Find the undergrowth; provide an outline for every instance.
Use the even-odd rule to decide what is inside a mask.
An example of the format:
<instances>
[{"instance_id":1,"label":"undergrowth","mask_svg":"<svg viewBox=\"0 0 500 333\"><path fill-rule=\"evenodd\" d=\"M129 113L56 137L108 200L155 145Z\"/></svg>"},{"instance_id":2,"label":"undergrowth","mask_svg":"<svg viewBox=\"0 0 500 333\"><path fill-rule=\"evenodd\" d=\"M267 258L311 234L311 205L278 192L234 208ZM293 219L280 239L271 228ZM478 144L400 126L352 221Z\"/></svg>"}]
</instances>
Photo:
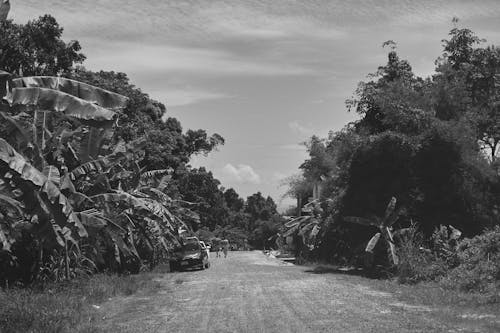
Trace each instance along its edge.
<instances>
[{"instance_id":1,"label":"undergrowth","mask_svg":"<svg viewBox=\"0 0 500 333\"><path fill-rule=\"evenodd\" d=\"M426 243L422 235L415 226L411 226L402 236L398 250L400 261L398 267L398 281L402 283L437 282L443 289L453 291L482 294L490 302L500 302L500 225L472 238L458 239L455 228L441 226L435 231L430 241Z\"/></svg>"},{"instance_id":2,"label":"undergrowth","mask_svg":"<svg viewBox=\"0 0 500 333\"><path fill-rule=\"evenodd\" d=\"M129 276L98 274L91 277L56 283L52 283L20 289L8 289L0 292L0 332L6 333L13 332L94 332L98 331L95 323L102 318L98 309L99 305L110 298L121 295L131 295L142 289L153 289L158 288L158 282L154 282L151 278L151 274L144 274Z\"/></svg>"}]
</instances>

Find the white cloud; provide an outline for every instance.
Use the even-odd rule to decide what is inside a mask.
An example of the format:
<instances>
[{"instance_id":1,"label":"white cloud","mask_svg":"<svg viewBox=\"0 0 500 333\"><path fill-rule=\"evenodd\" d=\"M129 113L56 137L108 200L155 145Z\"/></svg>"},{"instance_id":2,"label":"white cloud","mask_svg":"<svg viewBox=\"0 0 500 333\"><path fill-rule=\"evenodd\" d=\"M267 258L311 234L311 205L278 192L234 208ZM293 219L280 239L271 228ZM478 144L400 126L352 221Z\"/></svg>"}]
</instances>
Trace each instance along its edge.
<instances>
[{"instance_id":1,"label":"white cloud","mask_svg":"<svg viewBox=\"0 0 500 333\"><path fill-rule=\"evenodd\" d=\"M236 167L229 163L224 166L222 171L226 179L230 181L241 183L245 183L260 184L261 180L260 176L255 172L251 166L243 164L240 164Z\"/></svg>"},{"instance_id":2,"label":"white cloud","mask_svg":"<svg viewBox=\"0 0 500 333\"><path fill-rule=\"evenodd\" d=\"M293 121L288 123L289 128L295 133L301 135L312 135L314 131L313 130L310 126L305 126L301 125L298 121Z\"/></svg>"}]
</instances>

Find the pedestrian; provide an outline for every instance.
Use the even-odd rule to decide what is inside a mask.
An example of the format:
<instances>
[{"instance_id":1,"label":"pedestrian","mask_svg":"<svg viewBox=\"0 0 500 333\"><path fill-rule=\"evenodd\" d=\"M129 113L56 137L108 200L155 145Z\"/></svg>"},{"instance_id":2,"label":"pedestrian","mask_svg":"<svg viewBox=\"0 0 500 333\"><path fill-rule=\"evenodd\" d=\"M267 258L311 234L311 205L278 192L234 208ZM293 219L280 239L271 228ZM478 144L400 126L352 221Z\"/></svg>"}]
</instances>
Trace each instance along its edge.
<instances>
[{"instance_id":1,"label":"pedestrian","mask_svg":"<svg viewBox=\"0 0 500 333\"><path fill-rule=\"evenodd\" d=\"M226 238L226 240L223 240L223 248L224 258L227 258L227 256L229 248L229 242Z\"/></svg>"}]
</instances>

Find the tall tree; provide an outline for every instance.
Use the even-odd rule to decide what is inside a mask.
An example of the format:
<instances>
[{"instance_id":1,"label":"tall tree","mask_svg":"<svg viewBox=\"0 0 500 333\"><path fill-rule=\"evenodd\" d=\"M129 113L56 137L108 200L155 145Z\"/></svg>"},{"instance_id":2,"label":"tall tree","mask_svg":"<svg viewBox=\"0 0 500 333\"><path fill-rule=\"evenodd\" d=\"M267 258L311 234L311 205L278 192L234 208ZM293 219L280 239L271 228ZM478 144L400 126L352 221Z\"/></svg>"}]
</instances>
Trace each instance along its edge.
<instances>
[{"instance_id":1,"label":"tall tree","mask_svg":"<svg viewBox=\"0 0 500 333\"><path fill-rule=\"evenodd\" d=\"M85 56L80 52L81 47L78 41L71 41L67 43L62 39L63 29L51 15L44 15L37 19L24 24L15 24L10 20L0 21L0 34L2 37L0 40L0 68L9 72L24 76L37 75L55 75L61 73L70 71L75 64L81 63L85 60Z\"/></svg>"}]
</instances>

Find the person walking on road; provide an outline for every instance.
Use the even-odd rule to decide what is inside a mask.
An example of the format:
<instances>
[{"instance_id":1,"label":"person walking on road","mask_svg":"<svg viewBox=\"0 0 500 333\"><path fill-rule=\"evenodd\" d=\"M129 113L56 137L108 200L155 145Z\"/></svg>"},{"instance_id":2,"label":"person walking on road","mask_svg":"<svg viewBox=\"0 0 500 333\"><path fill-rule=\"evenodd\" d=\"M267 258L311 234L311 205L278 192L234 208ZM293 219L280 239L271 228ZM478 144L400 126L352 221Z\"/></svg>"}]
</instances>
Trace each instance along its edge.
<instances>
[{"instance_id":1,"label":"person walking on road","mask_svg":"<svg viewBox=\"0 0 500 333\"><path fill-rule=\"evenodd\" d=\"M229 248L229 241L226 239L222 241L223 250L224 256L224 258L227 258L227 256Z\"/></svg>"}]
</instances>

